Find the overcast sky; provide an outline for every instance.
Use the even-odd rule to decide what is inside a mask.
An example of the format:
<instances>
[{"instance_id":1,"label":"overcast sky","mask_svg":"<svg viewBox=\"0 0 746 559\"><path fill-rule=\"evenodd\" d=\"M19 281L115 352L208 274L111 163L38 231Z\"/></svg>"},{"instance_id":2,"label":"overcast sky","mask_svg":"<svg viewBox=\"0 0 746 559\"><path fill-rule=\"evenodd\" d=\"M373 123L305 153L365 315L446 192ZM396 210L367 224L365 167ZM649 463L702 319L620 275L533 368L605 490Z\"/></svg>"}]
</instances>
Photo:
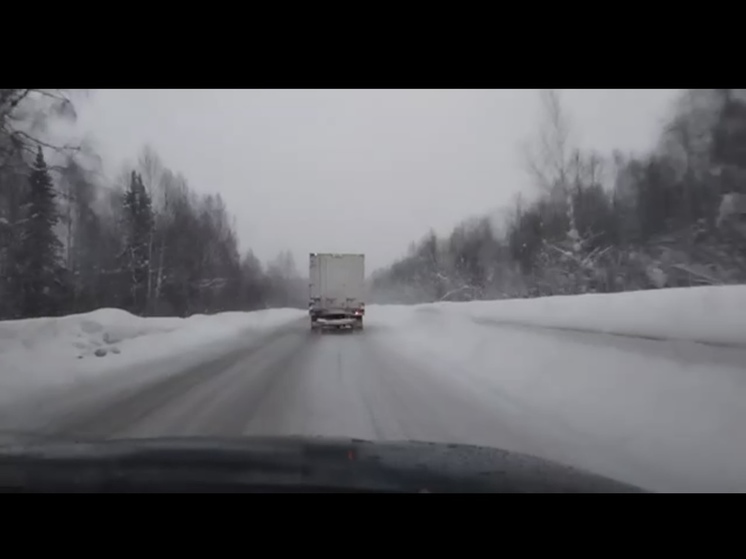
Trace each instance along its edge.
<instances>
[{"instance_id":1,"label":"overcast sky","mask_svg":"<svg viewBox=\"0 0 746 559\"><path fill-rule=\"evenodd\" d=\"M533 194L522 166L520 147L535 131L539 115L539 90L97 90L79 106L78 131L93 137L111 177L126 160L133 160L146 143L155 148L167 167L185 175L194 191L220 192L235 218L242 249L250 248L265 261L284 248L292 250L302 272L309 252L366 252L368 271L387 264L404 253L409 243L423 236L430 227L444 234L464 218L497 210L510 203L516 193ZM608 153L615 148L636 151L652 147L675 90L562 90L562 97L579 143Z\"/></svg>"}]
</instances>

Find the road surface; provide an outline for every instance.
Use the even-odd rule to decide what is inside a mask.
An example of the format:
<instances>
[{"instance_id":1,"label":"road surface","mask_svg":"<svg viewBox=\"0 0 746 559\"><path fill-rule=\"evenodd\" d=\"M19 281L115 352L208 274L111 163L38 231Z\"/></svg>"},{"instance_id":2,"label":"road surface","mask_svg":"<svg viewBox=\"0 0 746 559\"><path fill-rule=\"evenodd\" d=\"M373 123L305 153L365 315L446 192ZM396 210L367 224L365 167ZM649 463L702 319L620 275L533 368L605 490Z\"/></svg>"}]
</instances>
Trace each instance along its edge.
<instances>
[{"instance_id":1,"label":"road surface","mask_svg":"<svg viewBox=\"0 0 746 559\"><path fill-rule=\"evenodd\" d=\"M310 435L347 436L379 440L413 439L452 442L481 442L501 446L510 446L512 436L520 438L506 424L497 431L494 410L475 410L468 393L461 393L417 364L391 354L381 345L385 340L373 326L360 333L343 332L311 333L305 319L281 329L245 347L174 375L145 382L123 390L106 379L95 382L81 393L79 388L61 391L56 403L46 395L21 422L33 432L97 438L180 436ZM474 434L489 432L488 440Z\"/></svg>"},{"instance_id":2,"label":"road surface","mask_svg":"<svg viewBox=\"0 0 746 559\"><path fill-rule=\"evenodd\" d=\"M469 370L450 370L456 366L444 361L419 359L401 343L393 343L400 335L383 324L372 323L363 333L310 333L306 319L290 324L254 342L180 372L124 385L105 378L24 404L22 409L0 416L1 428L69 437L102 438L181 436L321 435L383 440L418 440L490 445L554 459L658 491L746 490L746 475L726 466L723 472L704 471L704 466L681 462L676 456L667 459L652 451L646 454L618 439L594 435L567 420L560 407L542 409L516 397L514 392L478 382L461 382ZM610 358L632 347L638 357L647 353L665 359L666 347L662 343L624 340L611 336L573 333L528 331L497 325L489 333L492 354L506 356L493 366L507 368L516 379L522 374L521 367L538 367L537 355L548 361L557 360L556 347L574 346L573 360L590 346ZM527 339L532 354L514 355L521 350L513 341ZM694 355L703 351L688 349Z\"/></svg>"}]
</instances>

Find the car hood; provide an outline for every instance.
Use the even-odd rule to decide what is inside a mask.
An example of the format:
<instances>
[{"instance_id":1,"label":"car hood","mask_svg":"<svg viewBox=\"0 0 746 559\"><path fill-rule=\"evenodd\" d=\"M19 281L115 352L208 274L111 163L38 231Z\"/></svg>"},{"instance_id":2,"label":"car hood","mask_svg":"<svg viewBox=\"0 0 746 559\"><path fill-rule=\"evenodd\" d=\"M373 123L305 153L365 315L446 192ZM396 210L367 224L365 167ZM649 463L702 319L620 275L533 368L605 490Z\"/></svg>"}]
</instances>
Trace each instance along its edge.
<instances>
[{"instance_id":1,"label":"car hood","mask_svg":"<svg viewBox=\"0 0 746 559\"><path fill-rule=\"evenodd\" d=\"M35 480L46 487L56 487L55 483L70 484L71 475L77 485L65 490L96 490L112 486L109 479L132 480L131 488L147 479L153 488L158 484L164 490L188 490L192 481L205 490L239 490L243 487L283 487L291 491L317 488L333 491L432 492L641 492L640 488L536 457L495 448L468 445L405 441L373 441L343 438L309 437L175 438L110 440L105 441L51 440L33 436L0 438L0 487L10 488L22 478L27 485Z\"/></svg>"}]
</instances>

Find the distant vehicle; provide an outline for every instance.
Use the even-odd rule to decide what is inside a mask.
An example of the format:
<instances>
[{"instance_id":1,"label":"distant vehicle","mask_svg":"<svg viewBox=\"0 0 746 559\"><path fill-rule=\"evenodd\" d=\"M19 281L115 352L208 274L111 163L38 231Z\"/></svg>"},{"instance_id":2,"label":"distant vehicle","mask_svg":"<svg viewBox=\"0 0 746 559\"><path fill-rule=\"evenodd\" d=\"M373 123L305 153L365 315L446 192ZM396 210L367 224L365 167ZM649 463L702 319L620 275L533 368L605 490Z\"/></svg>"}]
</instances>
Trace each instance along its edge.
<instances>
[{"instance_id":1,"label":"distant vehicle","mask_svg":"<svg viewBox=\"0 0 746 559\"><path fill-rule=\"evenodd\" d=\"M47 437L14 437L6 442L0 442L0 493L322 493L645 493L643 489L553 462L500 449L465 445L402 441L386 442L315 437L279 437L128 439L93 441L52 441Z\"/></svg>"},{"instance_id":2,"label":"distant vehicle","mask_svg":"<svg viewBox=\"0 0 746 559\"><path fill-rule=\"evenodd\" d=\"M349 328L353 330L362 330L365 311L365 275L363 254L347 254L311 253L309 274L310 284L309 312L312 330L319 331L330 328Z\"/></svg>"}]
</instances>

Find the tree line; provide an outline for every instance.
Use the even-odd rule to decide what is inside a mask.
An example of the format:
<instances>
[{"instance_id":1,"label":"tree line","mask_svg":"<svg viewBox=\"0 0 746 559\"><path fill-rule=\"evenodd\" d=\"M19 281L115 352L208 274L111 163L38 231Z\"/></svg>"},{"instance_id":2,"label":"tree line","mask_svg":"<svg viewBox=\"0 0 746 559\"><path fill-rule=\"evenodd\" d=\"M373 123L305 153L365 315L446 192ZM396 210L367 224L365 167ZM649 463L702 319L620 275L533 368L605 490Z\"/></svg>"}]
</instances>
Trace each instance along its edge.
<instances>
[{"instance_id":1,"label":"tree line","mask_svg":"<svg viewBox=\"0 0 746 559\"><path fill-rule=\"evenodd\" d=\"M52 316L85 312L103 307L118 307L140 315L187 315L234 310L251 310L279 306L306 307L305 293L291 253L284 251L265 267L250 250L241 255L234 225L220 194L197 195L183 175L166 167L152 148L144 147L136 164L126 169L111 183L102 176L100 159L91 149L81 145L58 145L49 140L48 128L58 119L75 119L76 98L69 90L0 89L0 319Z\"/></svg>"},{"instance_id":2,"label":"tree line","mask_svg":"<svg viewBox=\"0 0 746 559\"><path fill-rule=\"evenodd\" d=\"M556 90L542 91L543 125L526 153L526 167L539 193L529 200L519 198L500 220L486 217L465 221L444 238L432 232L411 246L406 256L373 275L373 301L403 303L619 291L681 286L730 284L746 282L746 89L700 89L683 91L677 99L652 151L642 155L602 154L571 145L571 126ZM234 225L220 194L198 195L181 174L166 167L152 148L144 147L136 163L111 182L103 176L101 159L86 145L55 145L47 131L59 119L75 119L76 97L68 90L0 89L0 319L48 316L84 312L103 307L118 307L140 315L178 315L285 306L306 307L306 289L289 251L281 253L265 267L250 250L241 255Z\"/></svg>"},{"instance_id":3,"label":"tree line","mask_svg":"<svg viewBox=\"0 0 746 559\"><path fill-rule=\"evenodd\" d=\"M372 284L375 301L407 303L447 300L524 297L739 283L746 282L746 89L701 89L681 91L652 151L637 157L618 152L606 155L572 146L570 123L557 90L542 91L543 122L535 140L526 149L526 169L539 193L527 202L519 196L501 220L485 217L465 221L444 238L431 232L410 247L406 256L374 274Z\"/></svg>"}]
</instances>

